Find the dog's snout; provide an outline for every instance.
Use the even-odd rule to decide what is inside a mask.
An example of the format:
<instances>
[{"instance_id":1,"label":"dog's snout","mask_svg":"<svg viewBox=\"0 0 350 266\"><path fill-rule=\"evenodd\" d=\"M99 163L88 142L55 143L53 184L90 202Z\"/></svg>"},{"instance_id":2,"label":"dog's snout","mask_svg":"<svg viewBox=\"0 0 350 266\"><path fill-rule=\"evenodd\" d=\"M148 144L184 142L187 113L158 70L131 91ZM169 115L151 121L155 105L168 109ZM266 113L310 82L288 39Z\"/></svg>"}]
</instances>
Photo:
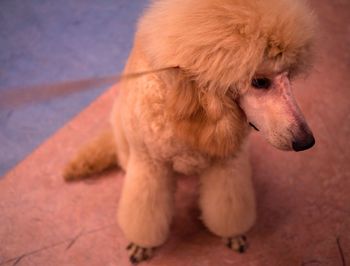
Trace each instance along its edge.
<instances>
[{"instance_id":1,"label":"dog's snout","mask_svg":"<svg viewBox=\"0 0 350 266\"><path fill-rule=\"evenodd\" d=\"M299 138L293 141L292 144L293 150L297 152L299 151L303 151L308 149L314 146L315 142L315 141L314 137L312 133L306 133L308 134L304 134L302 138Z\"/></svg>"}]
</instances>

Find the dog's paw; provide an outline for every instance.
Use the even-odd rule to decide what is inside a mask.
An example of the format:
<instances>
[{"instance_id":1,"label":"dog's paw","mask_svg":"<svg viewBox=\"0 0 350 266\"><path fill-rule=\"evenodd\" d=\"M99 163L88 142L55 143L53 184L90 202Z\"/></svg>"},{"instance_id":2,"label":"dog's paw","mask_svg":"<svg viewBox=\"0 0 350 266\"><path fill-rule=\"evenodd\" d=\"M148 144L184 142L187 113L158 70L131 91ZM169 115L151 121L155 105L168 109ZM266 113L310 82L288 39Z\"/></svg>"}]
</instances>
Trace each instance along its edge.
<instances>
[{"instance_id":1,"label":"dog's paw","mask_svg":"<svg viewBox=\"0 0 350 266\"><path fill-rule=\"evenodd\" d=\"M226 246L231 249L239 253L243 253L247 250L248 246L248 244L246 236L242 235L240 236L239 236L228 238L226 240Z\"/></svg>"},{"instance_id":2,"label":"dog's paw","mask_svg":"<svg viewBox=\"0 0 350 266\"><path fill-rule=\"evenodd\" d=\"M129 259L132 264L136 264L143 261L147 260L152 257L153 252L153 248L143 248L132 243L130 243L126 248L128 251L129 255Z\"/></svg>"}]
</instances>

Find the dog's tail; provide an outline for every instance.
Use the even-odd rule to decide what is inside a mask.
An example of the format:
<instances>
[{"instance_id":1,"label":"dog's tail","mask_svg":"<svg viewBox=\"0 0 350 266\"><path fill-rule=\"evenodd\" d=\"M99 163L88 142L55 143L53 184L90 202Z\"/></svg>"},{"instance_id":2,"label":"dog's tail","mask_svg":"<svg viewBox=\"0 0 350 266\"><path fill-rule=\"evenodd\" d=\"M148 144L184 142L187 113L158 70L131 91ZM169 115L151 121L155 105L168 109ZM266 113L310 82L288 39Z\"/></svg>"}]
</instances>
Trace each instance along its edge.
<instances>
[{"instance_id":1,"label":"dog's tail","mask_svg":"<svg viewBox=\"0 0 350 266\"><path fill-rule=\"evenodd\" d=\"M66 181L75 181L86 178L103 171L111 168L117 165L117 161L116 148L112 130L111 129L103 132L90 142L85 145L81 149L73 159L73 160L68 163L64 169L63 176Z\"/></svg>"}]
</instances>

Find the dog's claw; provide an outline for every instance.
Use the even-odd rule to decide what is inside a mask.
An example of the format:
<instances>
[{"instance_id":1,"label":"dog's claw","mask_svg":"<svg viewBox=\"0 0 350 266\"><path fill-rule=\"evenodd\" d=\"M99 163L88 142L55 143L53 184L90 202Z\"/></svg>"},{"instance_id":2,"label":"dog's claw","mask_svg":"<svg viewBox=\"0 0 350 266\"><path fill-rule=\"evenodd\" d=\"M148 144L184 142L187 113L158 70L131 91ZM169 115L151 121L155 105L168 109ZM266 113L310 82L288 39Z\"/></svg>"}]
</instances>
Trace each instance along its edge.
<instances>
[{"instance_id":1,"label":"dog's claw","mask_svg":"<svg viewBox=\"0 0 350 266\"><path fill-rule=\"evenodd\" d=\"M130 243L126 248L129 252L129 259L132 264L137 264L143 261L147 260L151 257L153 252L153 248L143 248L133 243Z\"/></svg>"},{"instance_id":2,"label":"dog's claw","mask_svg":"<svg viewBox=\"0 0 350 266\"><path fill-rule=\"evenodd\" d=\"M226 246L231 249L239 253L243 253L247 250L248 246L248 244L246 236L242 235L240 236L239 236L228 238L226 240Z\"/></svg>"}]
</instances>

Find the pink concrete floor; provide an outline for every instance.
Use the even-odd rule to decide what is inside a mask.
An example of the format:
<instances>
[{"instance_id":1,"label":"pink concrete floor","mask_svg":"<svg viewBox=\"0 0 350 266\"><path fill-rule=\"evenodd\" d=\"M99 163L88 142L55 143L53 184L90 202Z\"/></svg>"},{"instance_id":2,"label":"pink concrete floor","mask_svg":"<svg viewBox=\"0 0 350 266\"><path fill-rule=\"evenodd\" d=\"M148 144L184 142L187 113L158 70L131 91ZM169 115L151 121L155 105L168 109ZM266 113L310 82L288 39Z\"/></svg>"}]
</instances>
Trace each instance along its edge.
<instances>
[{"instance_id":1,"label":"pink concrete floor","mask_svg":"<svg viewBox=\"0 0 350 266\"><path fill-rule=\"evenodd\" d=\"M246 254L240 255L228 250L219 239L211 235L198 220L199 212L196 206L196 178L181 177L178 183L176 214L169 239L165 245L157 250L154 259L141 265L174 266L259 265L341 265L350 264L350 85L350 2L345 0L328 1L324 0L311 1L320 20L320 33L316 66L308 79L294 83L297 98L314 132L317 142L315 148L302 153L281 152L268 145L257 133L252 134L251 153L258 206L258 222L249 234L250 248ZM63 181L61 174L62 168L77 147L89 139L106 123L115 90L110 90L46 142L0 181L0 265L121 265L129 265L125 247L127 243L116 223L116 211L124 174L117 170L104 174L103 178L68 184Z\"/></svg>"}]
</instances>

